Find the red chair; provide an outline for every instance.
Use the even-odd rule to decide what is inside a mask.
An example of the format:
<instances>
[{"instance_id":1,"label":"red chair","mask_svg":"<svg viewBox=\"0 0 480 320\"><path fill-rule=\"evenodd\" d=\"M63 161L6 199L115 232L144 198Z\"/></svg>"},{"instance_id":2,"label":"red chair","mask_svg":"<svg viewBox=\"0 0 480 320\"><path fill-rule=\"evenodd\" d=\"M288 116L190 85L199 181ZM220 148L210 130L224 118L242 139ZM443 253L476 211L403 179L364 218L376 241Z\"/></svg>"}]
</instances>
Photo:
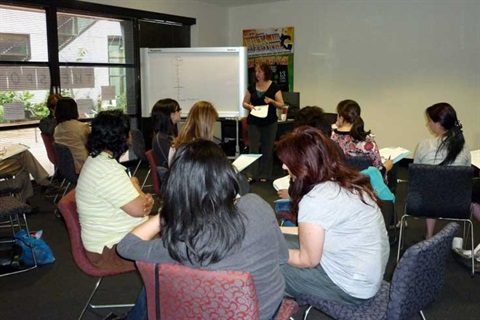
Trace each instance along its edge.
<instances>
[{"instance_id":1,"label":"red chair","mask_svg":"<svg viewBox=\"0 0 480 320\"><path fill-rule=\"evenodd\" d=\"M213 271L196 269L177 264L156 264L137 261L137 267L142 277L146 290L148 315L148 319L167 319L171 320L190 319L259 319L259 310L254 281L249 273L238 271ZM298 311L298 305L294 300L284 299L276 319L288 319Z\"/></svg>"},{"instance_id":2,"label":"red chair","mask_svg":"<svg viewBox=\"0 0 480 320\"><path fill-rule=\"evenodd\" d=\"M161 196L161 184L160 179L157 172L157 167L153 150L149 150L145 152L145 155L150 167L149 172L152 172L151 176L152 176L154 191L158 196Z\"/></svg>"},{"instance_id":3,"label":"red chair","mask_svg":"<svg viewBox=\"0 0 480 320\"><path fill-rule=\"evenodd\" d=\"M75 189L73 189L63 197L58 204L58 207L63 217L69 234L71 246L72 254L75 262L82 272L90 276L99 278L84 307L78 319L81 319L88 308L96 309L105 308L120 308L133 307L133 304L101 305L94 305L91 302L96 292L102 281L103 277L115 275L128 272L135 271L133 265L131 270L125 271L115 271L99 269L91 263L86 254L81 237L81 228L75 200Z\"/></svg>"}]
</instances>

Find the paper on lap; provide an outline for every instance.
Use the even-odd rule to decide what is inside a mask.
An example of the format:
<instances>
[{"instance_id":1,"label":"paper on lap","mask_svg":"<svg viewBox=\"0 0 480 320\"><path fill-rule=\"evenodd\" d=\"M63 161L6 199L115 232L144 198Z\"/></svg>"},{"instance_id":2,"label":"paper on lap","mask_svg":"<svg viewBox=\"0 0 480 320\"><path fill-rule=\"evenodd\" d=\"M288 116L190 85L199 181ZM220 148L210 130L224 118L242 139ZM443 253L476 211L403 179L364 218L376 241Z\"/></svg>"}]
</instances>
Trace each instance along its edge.
<instances>
[{"instance_id":1,"label":"paper on lap","mask_svg":"<svg viewBox=\"0 0 480 320\"><path fill-rule=\"evenodd\" d=\"M290 177L291 176L287 175L286 176L279 178L273 181L273 187L278 191L284 189L289 189L290 183Z\"/></svg>"},{"instance_id":2,"label":"paper on lap","mask_svg":"<svg viewBox=\"0 0 480 320\"><path fill-rule=\"evenodd\" d=\"M407 149L400 147L392 147L390 148L383 148L379 150L380 155L382 159L382 161L385 161L389 159L393 161L393 163L396 163L411 153L411 151Z\"/></svg>"},{"instance_id":3,"label":"paper on lap","mask_svg":"<svg viewBox=\"0 0 480 320\"><path fill-rule=\"evenodd\" d=\"M233 165L236 169L240 172L250 165L255 161L263 155L259 154L241 154L238 158L234 160Z\"/></svg>"}]
</instances>

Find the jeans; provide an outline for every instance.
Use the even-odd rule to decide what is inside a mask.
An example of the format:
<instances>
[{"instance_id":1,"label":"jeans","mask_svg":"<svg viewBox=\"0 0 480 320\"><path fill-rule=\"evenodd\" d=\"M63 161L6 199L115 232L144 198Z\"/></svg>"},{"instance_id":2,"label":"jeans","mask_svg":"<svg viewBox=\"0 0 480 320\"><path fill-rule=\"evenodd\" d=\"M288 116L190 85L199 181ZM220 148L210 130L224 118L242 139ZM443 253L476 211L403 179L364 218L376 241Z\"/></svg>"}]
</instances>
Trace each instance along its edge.
<instances>
[{"instance_id":1,"label":"jeans","mask_svg":"<svg viewBox=\"0 0 480 320\"><path fill-rule=\"evenodd\" d=\"M138 296L134 306L129 312L126 319L129 320L148 320L147 304L146 295L146 290L143 286Z\"/></svg>"}]
</instances>

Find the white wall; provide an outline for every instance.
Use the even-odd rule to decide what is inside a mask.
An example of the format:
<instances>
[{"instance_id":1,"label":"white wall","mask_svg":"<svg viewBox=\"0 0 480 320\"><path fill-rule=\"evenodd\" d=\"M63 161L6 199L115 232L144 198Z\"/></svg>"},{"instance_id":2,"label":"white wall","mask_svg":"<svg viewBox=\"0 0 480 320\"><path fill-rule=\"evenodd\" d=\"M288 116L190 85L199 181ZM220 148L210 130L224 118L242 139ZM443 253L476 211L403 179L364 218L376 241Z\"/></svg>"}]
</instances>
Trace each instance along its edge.
<instances>
[{"instance_id":1,"label":"white wall","mask_svg":"<svg viewBox=\"0 0 480 320\"><path fill-rule=\"evenodd\" d=\"M362 113L367 128L375 133L380 147L401 146L414 150L418 140L430 136L425 126L424 109L436 102L446 101L454 106L463 125L467 143L471 149L480 149L480 0L429 0L415 1L385 0L292 0L273 3L229 8L229 45L238 46L242 44L242 29L295 26L294 89L301 92L301 105L319 105L327 111L334 112L337 102L347 98L356 100L362 107Z\"/></svg>"},{"instance_id":2,"label":"white wall","mask_svg":"<svg viewBox=\"0 0 480 320\"><path fill-rule=\"evenodd\" d=\"M228 45L228 9L224 7L191 0L137 0L133 1L129 0L90 0L88 1L81 1L114 6L130 8L140 10L176 15L193 18L196 18L196 25L192 26L191 33L191 47L219 47Z\"/></svg>"}]
</instances>

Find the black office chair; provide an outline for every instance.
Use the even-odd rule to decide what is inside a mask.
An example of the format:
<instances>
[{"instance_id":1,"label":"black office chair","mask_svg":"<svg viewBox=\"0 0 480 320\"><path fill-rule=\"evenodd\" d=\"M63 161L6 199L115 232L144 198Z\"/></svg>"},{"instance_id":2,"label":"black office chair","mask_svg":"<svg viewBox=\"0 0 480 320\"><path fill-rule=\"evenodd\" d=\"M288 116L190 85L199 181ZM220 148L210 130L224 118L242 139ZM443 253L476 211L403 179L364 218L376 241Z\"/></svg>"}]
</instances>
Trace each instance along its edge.
<instances>
[{"instance_id":1,"label":"black office chair","mask_svg":"<svg viewBox=\"0 0 480 320\"><path fill-rule=\"evenodd\" d=\"M76 168L75 164L74 159L70 150L67 146L54 142L53 145L55 152L57 160L57 167L58 173L63 180L60 186L62 190L62 194L60 200L66 194L72 185L76 185L78 179L79 173ZM54 199L54 204L57 204L59 195L57 194ZM54 213L58 218L60 215L56 213L59 211L57 207L54 212Z\"/></svg>"},{"instance_id":2,"label":"black office chair","mask_svg":"<svg viewBox=\"0 0 480 320\"><path fill-rule=\"evenodd\" d=\"M131 128L130 132L131 136L131 147L133 152L138 159L138 162L135 169L133 173L133 176L135 176L143 160L144 161L149 162L145 155L146 151L146 147L144 138L142 133L139 129L135 128ZM142 190L143 189L148 178L150 174L151 170L149 169L145 177L141 186Z\"/></svg>"},{"instance_id":3,"label":"black office chair","mask_svg":"<svg viewBox=\"0 0 480 320\"><path fill-rule=\"evenodd\" d=\"M399 242L397 254L397 261L399 260L404 234L404 222L411 216L417 218L429 218L459 221L464 222L463 234L464 238L471 232L471 248L474 249L474 241L473 224L470 210L473 180L473 168L465 166L447 166L415 164L409 164L409 182L406 202L404 214L400 221L400 227ZM475 269L475 257L472 253L471 258L471 273L474 277ZM466 225L468 223L468 230L466 233Z\"/></svg>"}]
</instances>

